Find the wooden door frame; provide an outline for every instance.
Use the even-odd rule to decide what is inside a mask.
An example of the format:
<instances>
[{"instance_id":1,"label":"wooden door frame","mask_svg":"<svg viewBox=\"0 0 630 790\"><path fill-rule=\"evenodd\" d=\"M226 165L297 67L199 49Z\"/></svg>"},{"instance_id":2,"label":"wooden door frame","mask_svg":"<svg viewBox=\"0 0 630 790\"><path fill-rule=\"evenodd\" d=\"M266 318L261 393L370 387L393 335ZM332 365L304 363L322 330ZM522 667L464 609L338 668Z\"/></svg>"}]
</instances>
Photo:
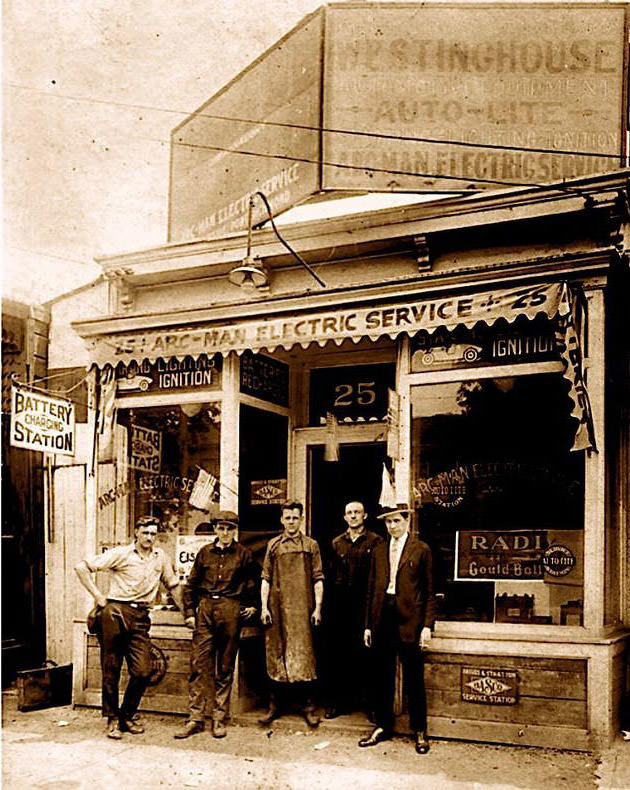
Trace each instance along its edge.
<instances>
[{"instance_id":1,"label":"wooden door frame","mask_svg":"<svg viewBox=\"0 0 630 790\"><path fill-rule=\"evenodd\" d=\"M289 497L303 503L305 508L304 529L307 535L311 533L310 518L310 483L309 448L326 444L326 427L322 426L293 429L291 440L289 471ZM376 422L349 424L341 424L337 426L337 437L339 445L364 444L370 444L380 442L386 442L387 430L387 425L384 421Z\"/></svg>"}]
</instances>

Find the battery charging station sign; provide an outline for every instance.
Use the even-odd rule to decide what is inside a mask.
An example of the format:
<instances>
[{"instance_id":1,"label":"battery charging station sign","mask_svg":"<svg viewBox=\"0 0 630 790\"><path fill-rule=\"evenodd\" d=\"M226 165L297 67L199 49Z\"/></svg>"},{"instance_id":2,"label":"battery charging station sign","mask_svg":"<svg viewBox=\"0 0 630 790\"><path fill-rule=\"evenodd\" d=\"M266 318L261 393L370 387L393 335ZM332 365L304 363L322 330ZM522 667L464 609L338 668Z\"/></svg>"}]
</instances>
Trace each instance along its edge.
<instances>
[{"instance_id":1,"label":"battery charging station sign","mask_svg":"<svg viewBox=\"0 0 630 790\"><path fill-rule=\"evenodd\" d=\"M11 391L11 418L10 445L14 447L71 456L75 454L75 408L72 402L14 385Z\"/></svg>"}]
</instances>

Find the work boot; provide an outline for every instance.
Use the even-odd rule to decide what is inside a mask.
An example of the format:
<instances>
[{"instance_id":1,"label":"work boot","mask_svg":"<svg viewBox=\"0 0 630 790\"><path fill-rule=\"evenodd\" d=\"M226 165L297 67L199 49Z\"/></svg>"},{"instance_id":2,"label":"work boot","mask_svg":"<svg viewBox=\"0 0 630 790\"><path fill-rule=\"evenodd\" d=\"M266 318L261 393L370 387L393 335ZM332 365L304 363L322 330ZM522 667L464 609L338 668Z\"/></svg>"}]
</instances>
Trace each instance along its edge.
<instances>
[{"instance_id":1,"label":"work boot","mask_svg":"<svg viewBox=\"0 0 630 790\"><path fill-rule=\"evenodd\" d=\"M312 728L316 728L319 726L320 720L319 716L311 709L306 709L302 712L305 720L308 726Z\"/></svg>"},{"instance_id":2,"label":"work boot","mask_svg":"<svg viewBox=\"0 0 630 790\"><path fill-rule=\"evenodd\" d=\"M121 718L119 723L119 727L122 732L127 732L131 734L136 735L143 734L145 731L143 726L137 723L130 719L125 719Z\"/></svg>"},{"instance_id":3,"label":"work boot","mask_svg":"<svg viewBox=\"0 0 630 790\"><path fill-rule=\"evenodd\" d=\"M113 739L118 740L122 739L122 733L119 725L119 721L117 717L109 717L107 724L107 737Z\"/></svg>"},{"instance_id":4,"label":"work boot","mask_svg":"<svg viewBox=\"0 0 630 790\"><path fill-rule=\"evenodd\" d=\"M173 735L174 739L185 739L204 730L204 722L198 721L187 721L184 726Z\"/></svg>"},{"instance_id":5,"label":"work boot","mask_svg":"<svg viewBox=\"0 0 630 790\"><path fill-rule=\"evenodd\" d=\"M226 726L224 722L219 720L214 720L212 726L212 731L213 737L218 738L224 738L227 734L227 730Z\"/></svg>"},{"instance_id":6,"label":"work boot","mask_svg":"<svg viewBox=\"0 0 630 790\"><path fill-rule=\"evenodd\" d=\"M275 704L270 704L268 709L265 714L258 718L258 723L262 725L267 725L271 724L273 720L277 718L279 714L277 708Z\"/></svg>"}]
</instances>

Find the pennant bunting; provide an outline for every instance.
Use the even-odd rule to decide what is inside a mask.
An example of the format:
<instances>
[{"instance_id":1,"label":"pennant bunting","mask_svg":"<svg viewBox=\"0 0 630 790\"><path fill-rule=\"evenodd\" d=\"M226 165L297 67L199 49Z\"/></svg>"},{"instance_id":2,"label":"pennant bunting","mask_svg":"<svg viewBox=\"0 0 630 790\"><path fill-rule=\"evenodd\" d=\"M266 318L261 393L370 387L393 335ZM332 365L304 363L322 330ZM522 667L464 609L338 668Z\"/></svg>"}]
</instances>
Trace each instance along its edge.
<instances>
[{"instance_id":1,"label":"pennant bunting","mask_svg":"<svg viewBox=\"0 0 630 790\"><path fill-rule=\"evenodd\" d=\"M394 461L398 461L400 453L399 443L400 421L400 398L397 392L388 388L388 407L386 420L387 424L387 456Z\"/></svg>"},{"instance_id":2,"label":"pennant bunting","mask_svg":"<svg viewBox=\"0 0 630 790\"><path fill-rule=\"evenodd\" d=\"M107 444L111 438L113 428L115 409L116 387L116 382L112 366L108 366L100 372L100 385L97 409L97 429L99 436L103 438L103 442Z\"/></svg>"},{"instance_id":3,"label":"pennant bunting","mask_svg":"<svg viewBox=\"0 0 630 790\"><path fill-rule=\"evenodd\" d=\"M597 452L591 408L590 402L583 375L582 362L582 355L580 346L578 313L579 309L578 301L574 293L564 281L562 289L556 333L556 343L565 367L563 375L570 383L569 396L573 402L571 414L578 422L573 444L571 451L590 450Z\"/></svg>"}]
</instances>

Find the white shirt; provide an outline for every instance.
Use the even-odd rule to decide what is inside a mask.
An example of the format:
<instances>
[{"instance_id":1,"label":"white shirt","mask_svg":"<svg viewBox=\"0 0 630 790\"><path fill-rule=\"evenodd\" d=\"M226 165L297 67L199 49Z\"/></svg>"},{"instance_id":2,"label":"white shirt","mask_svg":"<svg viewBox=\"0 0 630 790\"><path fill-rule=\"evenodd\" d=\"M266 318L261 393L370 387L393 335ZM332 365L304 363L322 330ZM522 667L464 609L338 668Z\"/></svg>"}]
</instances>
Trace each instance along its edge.
<instances>
[{"instance_id":1,"label":"white shirt","mask_svg":"<svg viewBox=\"0 0 630 790\"><path fill-rule=\"evenodd\" d=\"M407 532L398 539L391 538L389 548L390 575L389 584L386 591L387 594L396 594L396 577L401 556L408 536L408 532Z\"/></svg>"},{"instance_id":2,"label":"white shirt","mask_svg":"<svg viewBox=\"0 0 630 790\"><path fill-rule=\"evenodd\" d=\"M158 592L161 580L170 589L178 585L178 577L174 574L170 561L161 548L153 548L149 554L143 556L136 550L135 543L115 547L85 560L86 565L91 572L110 570L110 584L107 597L115 600L145 603L149 605L153 604Z\"/></svg>"}]
</instances>

